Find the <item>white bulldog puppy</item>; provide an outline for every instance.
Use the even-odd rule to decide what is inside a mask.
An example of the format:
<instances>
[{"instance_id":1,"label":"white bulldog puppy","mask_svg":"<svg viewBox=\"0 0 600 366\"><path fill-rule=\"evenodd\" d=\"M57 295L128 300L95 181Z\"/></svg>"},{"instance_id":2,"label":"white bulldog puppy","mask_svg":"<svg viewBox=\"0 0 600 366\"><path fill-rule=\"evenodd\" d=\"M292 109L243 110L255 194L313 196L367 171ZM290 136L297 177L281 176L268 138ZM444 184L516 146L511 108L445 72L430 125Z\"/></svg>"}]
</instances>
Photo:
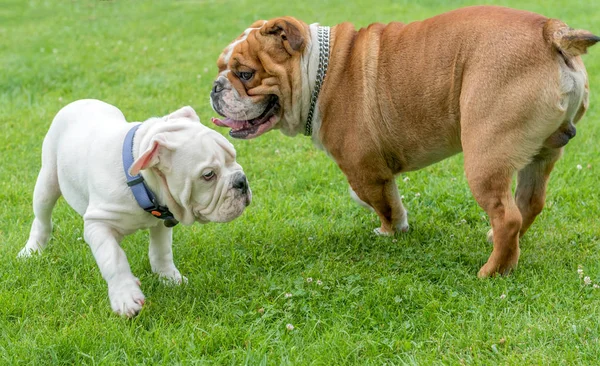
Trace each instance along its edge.
<instances>
[{"instance_id":1,"label":"white bulldog puppy","mask_svg":"<svg viewBox=\"0 0 600 366\"><path fill-rule=\"evenodd\" d=\"M42 145L42 166L34 189L33 206L35 216L28 241L18 256L26 257L43 249L49 240L51 229L51 212L60 195L84 218L84 240L89 244L103 277L107 282L111 308L117 313L131 318L141 310L145 300L139 281L131 272L126 256L120 245L123 237L139 229L150 228L149 258L152 271L168 281L179 284L186 281L174 264L172 252L172 226L178 221L185 225L212 222L227 222L239 216L251 201L251 191L242 168L237 162L235 149L223 136L201 124L197 115L191 107L184 107L164 117L151 118L142 123L128 123L120 110L113 106L98 100L79 100L68 105L58 112L51 125Z\"/></svg>"}]
</instances>

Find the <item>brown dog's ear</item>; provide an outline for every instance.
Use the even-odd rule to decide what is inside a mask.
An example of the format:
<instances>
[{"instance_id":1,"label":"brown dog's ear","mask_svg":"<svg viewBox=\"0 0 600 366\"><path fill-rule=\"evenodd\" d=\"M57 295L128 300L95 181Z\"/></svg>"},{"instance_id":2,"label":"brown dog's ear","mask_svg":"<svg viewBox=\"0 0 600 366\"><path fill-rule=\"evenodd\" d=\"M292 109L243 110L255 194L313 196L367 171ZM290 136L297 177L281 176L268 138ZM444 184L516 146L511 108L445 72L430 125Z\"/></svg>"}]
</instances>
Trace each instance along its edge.
<instances>
[{"instance_id":1,"label":"brown dog's ear","mask_svg":"<svg viewBox=\"0 0 600 366\"><path fill-rule=\"evenodd\" d=\"M291 17L283 17L268 21L261 29L261 35L273 35L281 38L284 47L289 54L292 55L297 52L301 52L304 48L306 43L303 34L303 24L297 20Z\"/></svg>"}]
</instances>

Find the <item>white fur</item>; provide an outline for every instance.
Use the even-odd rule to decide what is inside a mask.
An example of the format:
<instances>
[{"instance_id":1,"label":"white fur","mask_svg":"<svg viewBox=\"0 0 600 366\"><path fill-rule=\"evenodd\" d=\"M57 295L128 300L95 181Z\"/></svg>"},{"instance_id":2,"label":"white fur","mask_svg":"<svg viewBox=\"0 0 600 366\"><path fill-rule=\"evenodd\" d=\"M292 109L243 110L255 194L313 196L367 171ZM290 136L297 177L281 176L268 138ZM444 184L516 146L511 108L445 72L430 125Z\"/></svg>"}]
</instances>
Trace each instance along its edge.
<instances>
[{"instance_id":1,"label":"white fur","mask_svg":"<svg viewBox=\"0 0 600 366\"><path fill-rule=\"evenodd\" d=\"M396 225L396 231L401 232L406 232L409 230L409 226L407 216L407 211L402 207L400 208L403 213L402 219L399 224ZM360 199L354 190L349 186L349 192L352 199L358 204L363 207L375 212L373 208L367 203ZM374 230L375 234L382 236L393 236L393 233L388 233L382 232L380 228L375 228Z\"/></svg>"},{"instance_id":2,"label":"white fur","mask_svg":"<svg viewBox=\"0 0 600 366\"><path fill-rule=\"evenodd\" d=\"M25 257L43 249L49 240L51 229L51 212L60 194L84 218L84 238L90 247L108 287L111 307L118 314L132 316L139 312L144 302L138 279L132 274L124 252L119 245L124 236L144 228L150 228L149 259L153 272L170 282L181 283L186 281L173 263L172 246L172 228L164 227L163 222L140 208L126 182L122 161L122 148L124 137L135 123L128 123L120 110L113 106L97 100L80 100L67 105L56 116L44 140L42 151L42 166L34 189L33 205L35 217L27 243L18 256ZM235 149L224 137L199 123L199 119L192 107L185 107L167 116L150 119L142 124L135 136L132 150L137 162L143 161L142 156L149 156L148 163L141 167L143 176L160 203L168 206L178 220L187 225L195 222L228 221L240 215L251 199L250 189L245 193L232 187L231 181L244 172L235 161ZM217 176L207 182L201 175L212 169Z\"/></svg>"},{"instance_id":3,"label":"white fur","mask_svg":"<svg viewBox=\"0 0 600 366\"><path fill-rule=\"evenodd\" d=\"M374 210L372 206L360 199L354 190L350 187L349 188L349 192L351 197L355 202L361 206L370 210L374 212Z\"/></svg>"},{"instance_id":4,"label":"white fur","mask_svg":"<svg viewBox=\"0 0 600 366\"><path fill-rule=\"evenodd\" d=\"M238 39L232 42L223 52L223 60L225 64L228 64L230 60L232 54L235 47L236 46L246 40L249 34L254 30L261 29L259 28L247 28L243 33L241 37ZM267 23L266 20L263 24L263 25Z\"/></svg>"},{"instance_id":5,"label":"white fur","mask_svg":"<svg viewBox=\"0 0 600 366\"><path fill-rule=\"evenodd\" d=\"M223 61L227 64L229 63L231 56L236 45L246 40L249 34L254 28L249 28L244 31L244 32L241 38L233 42L224 50L223 55Z\"/></svg>"},{"instance_id":6,"label":"white fur","mask_svg":"<svg viewBox=\"0 0 600 366\"><path fill-rule=\"evenodd\" d=\"M302 82L301 89L301 99L294 104L294 110L286 113L283 117L283 121L279 121L281 132L289 136L294 136L298 134L304 134L306 127L306 122L310 108L310 103L313 91L315 87L319 63L319 58L320 46L318 40L318 23L309 24L310 34L310 38L307 43L300 61ZM311 138L316 147L323 150L323 146L319 138L319 132L321 124L321 117L319 111L319 105L318 100L313 113L313 126Z\"/></svg>"}]
</instances>

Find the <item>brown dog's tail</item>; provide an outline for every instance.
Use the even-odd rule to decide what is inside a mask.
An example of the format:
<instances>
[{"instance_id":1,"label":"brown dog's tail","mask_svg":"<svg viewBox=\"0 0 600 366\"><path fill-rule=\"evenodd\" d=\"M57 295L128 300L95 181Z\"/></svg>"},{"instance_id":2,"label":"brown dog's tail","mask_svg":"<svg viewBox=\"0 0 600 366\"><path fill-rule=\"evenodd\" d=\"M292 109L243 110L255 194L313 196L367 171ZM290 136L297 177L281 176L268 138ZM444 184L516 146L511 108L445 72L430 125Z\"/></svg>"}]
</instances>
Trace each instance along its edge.
<instances>
[{"instance_id":1,"label":"brown dog's tail","mask_svg":"<svg viewBox=\"0 0 600 366\"><path fill-rule=\"evenodd\" d=\"M597 36L586 30L579 30L573 29L560 20L554 19L550 19L546 21L543 31L544 38L552 44L566 59L584 54L587 52L587 48L595 44L600 41L600 37Z\"/></svg>"}]
</instances>

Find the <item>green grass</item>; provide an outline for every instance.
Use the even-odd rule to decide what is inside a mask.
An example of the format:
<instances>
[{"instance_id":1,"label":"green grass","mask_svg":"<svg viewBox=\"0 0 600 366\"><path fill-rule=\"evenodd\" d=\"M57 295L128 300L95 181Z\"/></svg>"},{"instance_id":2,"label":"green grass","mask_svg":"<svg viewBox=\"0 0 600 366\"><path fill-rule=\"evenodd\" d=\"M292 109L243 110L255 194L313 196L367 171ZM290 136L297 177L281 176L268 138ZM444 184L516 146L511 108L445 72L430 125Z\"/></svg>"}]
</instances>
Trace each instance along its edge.
<instances>
[{"instance_id":1,"label":"green grass","mask_svg":"<svg viewBox=\"0 0 600 366\"><path fill-rule=\"evenodd\" d=\"M475 1L382 1L374 6L372 0L277 1L81 1L1 0L0 17L0 364L369 364L596 364L600 358L600 290L585 285L576 272L579 265L594 283L600 283L599 173L600 169L600 45L585 56L591 83L591 108L552 174L547 207L523 240L518 271L508 277L478 280L475 275L492 250L484 238L489 223L470 195L459 156L397 180L410 214L411 231L393 238L375 237L376 216L352 203L345 179L334 163L302 137L290 139L274 131L254 141L233 141L254 193L254 201L243 216L230 224L175 228L174 260L190 284L175 288L164 286L151 272L147 257L147 233L140 231L123 242L134 274L140 277L147 302L140 315L130 321L111 314L105 283L86 244L82 240L82 219L61 200L54 211L54 235L45 253L28 260L15 259L27 238L32 218L31 197L40 162L41 141L55 113L68 102L83 98L98 98L118 106L131 122L163 114L190 103L206 125L213 114L207 100L220 51L253 21L286 14L329 25L349 20L360 26L375 22L419 20ZM506 0L493 3L536 11L600 35L600 2L556 0Z\"/></svg>"}]
</instances>

